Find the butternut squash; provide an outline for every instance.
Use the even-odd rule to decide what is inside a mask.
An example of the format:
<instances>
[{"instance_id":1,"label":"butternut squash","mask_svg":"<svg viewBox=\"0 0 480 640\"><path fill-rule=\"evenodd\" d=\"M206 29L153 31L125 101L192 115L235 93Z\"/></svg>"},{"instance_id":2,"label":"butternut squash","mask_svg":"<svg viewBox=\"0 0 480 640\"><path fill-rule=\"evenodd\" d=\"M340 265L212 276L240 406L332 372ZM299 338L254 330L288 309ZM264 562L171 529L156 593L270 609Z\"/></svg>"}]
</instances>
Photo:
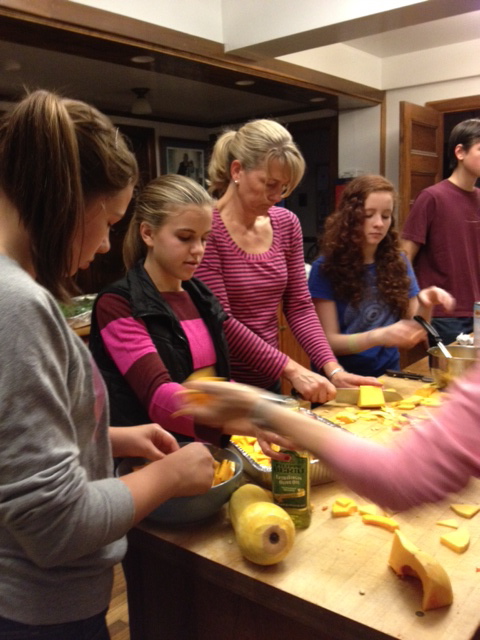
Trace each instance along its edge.
<instances>
[{"instance_id":1,"label":"butternut squash","mask_svg":"<svg viewBox=\"0 0 480 640\"><path fill-rule=\"evenodd\" d=\"M423 592L422 608L424 611L450 605L454 599L450 580L446 572L436 559L418 548L404 536L399 530L395 531L389 562L390 567L400 576L411 576L419 578L422 584Z\"/></svg>"},{"instance_id":2,"label":"butternut squash","mask_svg":"<svg viewBox=\"0 0 480 640\"><path fill-rule=\"evenodd\" d=\"M372 386L368 385L359 385L359 392L358 401L357 403L360 408L374 408L379 407L385 405L385 400L383 390L379 387Z\"/></svg>"},{"instance_id":3,"label":"butternut squash","mask_svg":"<svg viewBox=\"0 0 480 640\"><path fill-rule=\"evenodd\" d=\"M252 484L247 484L242 486L232 494L229 504L229 514L242 555L250 561L260 565L270 565L278 563L286 557L293 545L295 537L295 528L292 520L286 511L274 503L270 495L262 488Z\"/></svg>"}]
</instances>

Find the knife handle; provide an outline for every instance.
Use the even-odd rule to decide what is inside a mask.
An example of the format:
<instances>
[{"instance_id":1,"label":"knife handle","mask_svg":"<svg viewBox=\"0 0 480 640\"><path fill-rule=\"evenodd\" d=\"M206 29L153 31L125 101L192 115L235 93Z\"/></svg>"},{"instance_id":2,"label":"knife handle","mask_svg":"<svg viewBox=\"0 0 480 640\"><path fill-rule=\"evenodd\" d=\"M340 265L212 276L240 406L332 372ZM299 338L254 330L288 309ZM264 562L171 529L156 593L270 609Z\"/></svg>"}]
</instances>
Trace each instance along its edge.
<instances>
[{"instance_id":1,"label":"knife handle","mask_svg":"<svg viewBox=\"0 0 480 640\"><path fill-rule=\"evenodd\" d=\"M402 371L400 370L395 370L389 369L385 371L385 375L392 377L402 378L416 380L422 380L424 376L420 374L411 373Z\"/></svg>"},{"instance_id":2,"label":"knife handle","mask_svg":"<svg viewBox=\"0 0 480 640\"><path fill-rule=\"evenodd\" d=\"M389 369L385 371L385 375L392 377L394 377L415 380L420 380L427 383L431 383L434 381L433 378L425 375L412 373L413 372L406 372L399 370L395 370Z\"/></svg>"}]
</instances>

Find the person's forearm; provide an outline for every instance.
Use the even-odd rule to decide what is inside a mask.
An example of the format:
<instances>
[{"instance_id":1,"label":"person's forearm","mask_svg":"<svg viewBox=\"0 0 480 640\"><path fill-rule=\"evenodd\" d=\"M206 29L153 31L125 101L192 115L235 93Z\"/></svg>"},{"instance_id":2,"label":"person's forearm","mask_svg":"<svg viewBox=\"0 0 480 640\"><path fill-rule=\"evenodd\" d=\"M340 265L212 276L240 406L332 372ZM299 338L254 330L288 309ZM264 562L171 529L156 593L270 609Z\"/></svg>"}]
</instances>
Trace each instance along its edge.
<instances>
[{"instance_id":1,"label":"person's forearm","mask_svg":"<svg viewBox=\"0 0 480 640\"><path fill-rule=\"evenodd\" d=\"M381 335L381 328L368 331L351 334L329 334L328 337L330 344L334 352L338 356L349 355L363 352L372 347L377 346L382 344Z\"/></svg>"},{"instance_id":2,"label":"person's forearm","mask_svg":"<svg viewBox=\"0 0 480 640\"><path fill-rule=\"evenodd\" d=\"M130 429L133 427L115 427L111 426L109 429L110 440L112 448L112 453L113 457L125 457L129 455L131 438L130 437Z\"/></svg>"},{"instance_id":3,"label":"person's forearm","mask_svg":"<svg viewBox=\"0 0 480 640\"><path fill-rule=\"evenodd\" d=\"M165 459L147 464L144 468L129 474L120 477L120 479L128 488L132 496L135 511L134 524L139 522L161 504L175 495L176 476L172 471L168 455Z\"/></svg>"}]
</instances>

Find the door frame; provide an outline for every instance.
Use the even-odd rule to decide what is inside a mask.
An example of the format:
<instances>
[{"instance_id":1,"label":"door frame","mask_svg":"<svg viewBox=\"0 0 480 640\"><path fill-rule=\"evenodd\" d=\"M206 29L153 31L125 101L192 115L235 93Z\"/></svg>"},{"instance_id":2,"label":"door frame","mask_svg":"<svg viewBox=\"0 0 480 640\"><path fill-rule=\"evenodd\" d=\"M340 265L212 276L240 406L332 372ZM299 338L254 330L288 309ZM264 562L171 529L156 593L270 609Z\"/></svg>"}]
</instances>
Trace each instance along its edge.
<instances>
[{"instance_id":1,"label":"door frame","mask_svg":"<svg viewBox=\"0 0 480 640\"><path fill-rule=\"evenodd\" d=\"M480 109L480 95L474 95L472 96L442 100L426 102L424 106L432 108L442 113L450 113Z\"/></svg>"}]
</instances>

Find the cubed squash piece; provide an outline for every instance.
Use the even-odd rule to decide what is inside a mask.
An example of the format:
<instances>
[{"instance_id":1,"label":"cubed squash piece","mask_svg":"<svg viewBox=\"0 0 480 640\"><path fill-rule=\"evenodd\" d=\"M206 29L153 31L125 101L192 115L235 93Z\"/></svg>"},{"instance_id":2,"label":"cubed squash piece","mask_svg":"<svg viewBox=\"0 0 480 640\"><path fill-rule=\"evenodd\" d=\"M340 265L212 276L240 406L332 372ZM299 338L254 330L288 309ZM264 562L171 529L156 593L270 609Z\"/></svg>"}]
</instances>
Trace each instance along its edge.
<instances>
[{"instance_id":1,"label":"cubed squash piece","mask_svg":"<svg viewBox=\"0 0 480 640\"><path fill-rule=\"evenodd\" d=\"M335 421L342 424L349 424L354 423L357 419L357 417L353 412L349 411L339 411L334 417Z\"/></svg>"},{"instance_id":2,"label":"cubed squash piece","mask_svg":"<svg viewBox=\"0 0 480 640\"><path fill-rule=\"evenodd\" d=\"M462 517L467 518L471 518L475 515L480 511L480 505L458 504L451 504L450 507L453 511Z\"/></svg>"},{"instance_id":3,"label":"cubed squash piece","mask_svg":"<svg viewBox=\"0 0 480 640\"><path fill-rule=\"evenodd\" d=\"M447 533L441 536L440 539L441 543L454 551L458 553L463 553L468 548L470 540L470 536L469 531L465 528L460 528L458 529Z\"/></svg>"},{"instance_id":4,"label":"cubed squash piece","mask_svg":"<svg viewBox=\"0 0 480 640\"><path fill-rule=\"evenodd\" d=\"M358 507L358 511L360 515L367 515L365 514L374 515L383 515L383 511L377 505L373 504L368 504L364 505L359 505Z\"/></svg>"},{"instance_id":5,"label":"cubed squash piece","mask_svg":"<svg viewBox=\"0 0 480 640\"><path fill-rule=\"evenodd\" d=\"M357 403L360 408L373 408L380 407L385 405L385 400L382 388L369 385L361 385L359 388L359 394Z\"/></svg>"},{"instance_id":6,"label":"cubed squash piece","mask_svg":"<svg viewBox=\"0 0 480 640\"><path fill-rule=\"evenodd\" d=\"M458 523L456 519L453 518L451 519L440 520L436 522L437 525L444 526L453 529L458 529Z\"/></svg>"},{"instance_id":7,"label":"cubed squash piece","mask_svg":"<svg viewBox=\"0 0 480 640\"><path fill-rule=\"evenodd\" d=\"M356 503L353 499L343 496L339 496L335 501L332 506L332 517L343 517L352 515L357 512L357 507Z\"/></svg>"},{"instance_id":8,"label":"cubed squash piece","mask_svg":"<svg viewBox=\"0 0 480 640\"><path fill-rule=\"evenodd\" d=\"M399 525L397 521L387 516L364 514L362 517L362 521L366 524L377 526L384 528L392 532L399 528Z\"/></svg>"}]
</instances>

